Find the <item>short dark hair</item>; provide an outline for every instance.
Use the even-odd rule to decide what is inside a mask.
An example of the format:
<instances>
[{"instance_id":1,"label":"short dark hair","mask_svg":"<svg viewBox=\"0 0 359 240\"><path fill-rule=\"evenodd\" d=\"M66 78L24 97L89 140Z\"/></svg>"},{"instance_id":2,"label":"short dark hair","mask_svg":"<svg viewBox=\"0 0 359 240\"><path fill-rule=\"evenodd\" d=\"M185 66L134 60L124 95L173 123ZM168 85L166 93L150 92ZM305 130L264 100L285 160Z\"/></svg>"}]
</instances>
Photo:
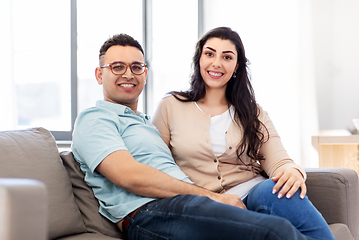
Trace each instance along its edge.
<instances>
[{"instance_id":1,"label":"short dark hair","mask_svg":"<svg viewBox=\"0 0 359 240\"><path fill-rule=\"evenodd\" d=\"M135 47L141 51L144 56L144 52L142 47L139 42L132 37L126 34L122 33L123 34L118 34L114 35L105 41L101 47L99 53L99 59L101 62L101 57L105 54L110 47L118 45L123 46L130 46Z\"/></svg>"}]
</instances>

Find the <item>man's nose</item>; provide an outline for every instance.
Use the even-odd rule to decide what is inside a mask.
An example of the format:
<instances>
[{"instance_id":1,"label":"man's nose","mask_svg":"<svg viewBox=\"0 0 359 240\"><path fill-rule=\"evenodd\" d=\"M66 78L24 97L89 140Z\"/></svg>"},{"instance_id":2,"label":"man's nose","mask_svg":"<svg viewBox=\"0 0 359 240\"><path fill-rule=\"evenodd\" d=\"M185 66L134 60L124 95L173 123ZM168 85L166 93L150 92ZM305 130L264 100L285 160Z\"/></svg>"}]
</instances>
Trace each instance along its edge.
<instances>
[{"instance_id":1,"label":"man's nose","mask_svg":"<svg viewBox=\"0 0 359 240\"><path fill-rule=\"evenodd\" d=\"M126 70L123 74L122 77L129 78L127 79L132 78L133 78L134 74L132 72L130 68L130 66L127 66Z\"/></svg>"}]
</instances>

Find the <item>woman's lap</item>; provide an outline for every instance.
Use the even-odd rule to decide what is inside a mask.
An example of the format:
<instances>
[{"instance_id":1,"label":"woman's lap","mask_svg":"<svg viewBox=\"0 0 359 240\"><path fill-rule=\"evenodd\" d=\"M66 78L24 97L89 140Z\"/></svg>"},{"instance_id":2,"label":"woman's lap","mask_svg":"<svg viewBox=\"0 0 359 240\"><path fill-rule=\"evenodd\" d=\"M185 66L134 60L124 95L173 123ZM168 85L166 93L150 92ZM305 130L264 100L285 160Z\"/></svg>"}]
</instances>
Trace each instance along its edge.
<instances>
[{"instance_id":1,"label":"woman's lap","mask_svg":"<svg viewBox=\"0 0 359 240\"><path fill-rule=\"evenodd\" d=\"M281 198L278 198L278 193L274 194L273 195L272 190L275 184L276 183L269 179L258 184L252 188L247 197L243 200L246 205L248 210L282 217L288 220L302 233L315 239L334 239L327 224L322 216L309 200L307 196L303 199L299 198L300 189L289 199L285 197Z\"/></svg>"}]
</instances>

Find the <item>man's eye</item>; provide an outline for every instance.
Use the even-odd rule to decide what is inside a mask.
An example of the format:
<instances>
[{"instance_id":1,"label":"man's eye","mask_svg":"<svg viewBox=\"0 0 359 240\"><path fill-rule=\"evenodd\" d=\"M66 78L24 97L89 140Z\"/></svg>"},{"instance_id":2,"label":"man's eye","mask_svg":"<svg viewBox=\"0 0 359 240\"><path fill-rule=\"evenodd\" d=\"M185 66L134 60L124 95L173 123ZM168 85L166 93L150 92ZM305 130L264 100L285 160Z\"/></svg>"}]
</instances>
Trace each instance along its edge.
<instances>
[{"instance_id":1,"label":"man's eye","mask_svg":"<svg viewBox=\"0 0 359 240\"><path fill-rule=\"evenodd\" d=\"M133 64L132 67L133 70L141 70L142 68L142 66L141 65Z\"/></svg>"},{"instance_id":2,"label":"man's eye","mask_svg":"<svg viewBox=\"0 0 359 240\"><path fill-rule=\"evenodd\" d=\"M115 64L117 65L113 65L112 68L115 70L122 70L124 67L124 65L120 64Z\"/></svg>"}]
</instances>

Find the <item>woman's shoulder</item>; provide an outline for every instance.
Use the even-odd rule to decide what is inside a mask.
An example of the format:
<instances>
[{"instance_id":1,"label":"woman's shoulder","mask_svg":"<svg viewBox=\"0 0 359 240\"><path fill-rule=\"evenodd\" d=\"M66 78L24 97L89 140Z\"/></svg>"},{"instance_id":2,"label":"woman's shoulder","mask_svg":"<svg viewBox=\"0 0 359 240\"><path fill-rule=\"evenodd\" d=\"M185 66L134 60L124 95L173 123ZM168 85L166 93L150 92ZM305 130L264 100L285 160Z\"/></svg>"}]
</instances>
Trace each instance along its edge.
<instances>
[{"instance_id":1,"label":"woman's shoulder","mask_svg":"<svg viewBox=\"0 0 359 240\"><path fill-rule=\"evenodd\" d=\"M174 105L184 105L190 103L192 103L192 101L187 102L185 97L175 93L170 93L168 94L167 94L162 98L160 102L162 103Z\"/></svg>"},{"instance_id":2,"label":"woman's shoulder","mask_svg":"<svg viewBox=\"0 0 359 240\"><path fill-rule=\"evenodd\" d=\"M258 110L259 115L261 115L266 112L262 106L260 104L256 103L257 107L257 112Z\"/></svg>"}]
</instances>

